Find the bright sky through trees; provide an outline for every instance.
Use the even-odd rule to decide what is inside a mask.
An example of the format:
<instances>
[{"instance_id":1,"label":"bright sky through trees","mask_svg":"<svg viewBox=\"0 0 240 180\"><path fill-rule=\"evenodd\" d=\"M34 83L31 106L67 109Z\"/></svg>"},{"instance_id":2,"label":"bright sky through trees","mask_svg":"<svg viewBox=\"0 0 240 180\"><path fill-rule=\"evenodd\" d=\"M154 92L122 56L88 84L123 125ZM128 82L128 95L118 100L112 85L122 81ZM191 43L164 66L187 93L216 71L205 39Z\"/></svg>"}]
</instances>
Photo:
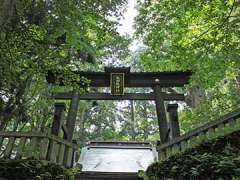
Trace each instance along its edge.
<instances>
[{"instance_id":1,"label":"bright sky through trees","mask_svg":"<svg viewBox=\"0 0 240 180\"><path fill-rule=\"evenodd\" d=\"M136 7L137 1L135 0L128 0L128 4L126 10L123 15L123 17L120 21L121 26L118 26L118 32L123 35L128 34L131 38L135 38L133 36L135 31L134 26L134 19L137 15L137 11ZM129 48L130 48L131 51L135 51L138 47L144 45L136 39L133 39L133 40Z\"/></svg>"},{"instance_id":2,"label":"bright sky through trees","mask_svg":"<svg viewBox=\"0 0 240 180\"><path fill-rule=\"evenodd\" d=\"M119 26L118 29L119 33L124 34L130 34L128 35L132 36L134 32L133 24L134 26L134 18L137 14L137 10L135 8L136 4L136 0L129 0L128 3L127 8L123 15L123 17L120 21L120 24L123 26Z\"/></svg>"}]
</instances>

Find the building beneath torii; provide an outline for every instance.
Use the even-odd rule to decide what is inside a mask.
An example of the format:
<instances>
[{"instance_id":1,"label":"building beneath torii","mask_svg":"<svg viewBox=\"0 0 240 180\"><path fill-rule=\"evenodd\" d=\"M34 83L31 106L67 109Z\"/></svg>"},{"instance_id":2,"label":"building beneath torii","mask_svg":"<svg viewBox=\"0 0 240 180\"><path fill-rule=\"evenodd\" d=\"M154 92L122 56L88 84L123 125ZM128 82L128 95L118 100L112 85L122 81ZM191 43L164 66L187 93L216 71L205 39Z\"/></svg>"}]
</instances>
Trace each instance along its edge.
<instances>
[{"instance_id":1,"label":"building beneath torii","mask_svg":"<svg viewBox=\"0 0 240 180\"><path fill-rule=\"evenodd\" d=\"M63 129L64 134L64 138L70 141L72 140L76 120L78 105L80 100L151 100L155 101L161 143L167 142L169 139L169 132L173 138L180 135L177 112L177 104L171 104L165 109L164 101L184 101L184 94L168 93L163 92L162 88L175 87L184 87L184 85L189 83L189 80L192 73L190 71L160 72L130 72L130 67L122 67L118 68L110 67L105 67L105 72L75 72L80 76L90 80L89 86L95 88L106 87L110 87L110 93L91 92L87 92L84 94L80 94L72 92L65 92L56 94L54 99L71 100L70 108L68 111L67 121L65 125L64 120L64 113L65 109L64 104L55 103L55 111L54 120L52 128L52 134L58 135L60 130ZM154 92L148 93L124 93L124 87L131 88L139 87L142 88L152 88ZM47 78L48 83L54 83L57 78L54 74L51 73ZM169 130L166 115L166 109L169 113L170 121L170 132Z\"/></svg>"}]
</instances>

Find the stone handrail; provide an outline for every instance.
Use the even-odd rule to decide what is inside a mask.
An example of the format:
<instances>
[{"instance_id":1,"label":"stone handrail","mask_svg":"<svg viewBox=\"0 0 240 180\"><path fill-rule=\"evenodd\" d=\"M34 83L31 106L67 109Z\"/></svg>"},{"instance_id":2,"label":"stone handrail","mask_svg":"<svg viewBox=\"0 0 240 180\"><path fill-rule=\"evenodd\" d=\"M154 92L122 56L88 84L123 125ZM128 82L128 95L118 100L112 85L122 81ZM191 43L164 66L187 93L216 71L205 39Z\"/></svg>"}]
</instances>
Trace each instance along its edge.
<instances>
[{"instance_id":1,"label":"stone handrail","mask_svg":"<svg viewBox=\"0 0 240 180\"><path fill-rule=\"evenodd\" d=\"M11 159L24 159L34 157L35 159L44 160L51 162L60 164L66 167L71 167L73 164L73 158L77 150L77 146L65 140L53 135L49 134L45 134L29 132L0 132L0 158Z\"/></svg>"},{"instance_id":2,"label":"stone handrail","mask_svg":"<svg viewBox=\"0 0 240 180\"><path fill-rule=\"evenodd\" d=\"M225 126L234 127L237 123L238 125L238 121L237 121L240 117L240 109L238 109L234 111L223 116L219 118L209 122L187 133L168 142L160 145L157 148L157 149L159 156L159 160L161 161L165 160L176 153L183 152L187 149L193 147L198 144L196 142L201 140L201 138L208 138L213 135L216 131L217 130L221 130L225 128L227 127Z\"/></svg>"}]
</instances>

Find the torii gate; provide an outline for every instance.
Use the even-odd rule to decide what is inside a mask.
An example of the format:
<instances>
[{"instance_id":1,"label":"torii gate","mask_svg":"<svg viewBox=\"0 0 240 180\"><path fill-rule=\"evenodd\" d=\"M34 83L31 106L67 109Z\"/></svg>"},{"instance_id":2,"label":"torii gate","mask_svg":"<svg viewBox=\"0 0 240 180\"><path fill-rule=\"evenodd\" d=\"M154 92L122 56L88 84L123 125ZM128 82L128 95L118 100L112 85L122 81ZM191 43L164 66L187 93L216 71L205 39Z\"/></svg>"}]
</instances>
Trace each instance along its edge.
<instances>
[{"instance_id":1,"label":"torii gate","mask_svg":"<svg viewBox=\"0 0 240 180\"><path fill-rule=\"evenodd\" d=\"M90 87L110 87L112 93L104 93L88 92L82 95L76 93L70 92L60 93L55 95L55 99L71 100L70 110L69 108L68 115L66 125L64 125L64 117L65 105L62 103L55 103L55 110L54 119L52 127L52 134L58 135L60 130L63 129L64 133L64 138L70 141L72 140L76 119L78 106L80 100L154 100L156 105L156 109L161 143L167 142L169 139L169 132L164 103L164 101L171 101L173 100L184 101L184 94L168 93L163 92L161 88L168 87L182 87L189 82L190 77L192 73L190 71L160 72L130 72L130 67L122 67L118 68L110 67L105 67L105 72L76 72L79 76L84 77L90 80ZM170 117L170 129L172 138L176 137L180 135L177 112L177 104L171 105L171 104L167 107ZM129 88L140 87L145 88L149 87L153 89L153 93L124 93L124 87L131 87ZM46 79L50 83L54 83L54 79L50 76Z\"/></svg>"}]
</instances>

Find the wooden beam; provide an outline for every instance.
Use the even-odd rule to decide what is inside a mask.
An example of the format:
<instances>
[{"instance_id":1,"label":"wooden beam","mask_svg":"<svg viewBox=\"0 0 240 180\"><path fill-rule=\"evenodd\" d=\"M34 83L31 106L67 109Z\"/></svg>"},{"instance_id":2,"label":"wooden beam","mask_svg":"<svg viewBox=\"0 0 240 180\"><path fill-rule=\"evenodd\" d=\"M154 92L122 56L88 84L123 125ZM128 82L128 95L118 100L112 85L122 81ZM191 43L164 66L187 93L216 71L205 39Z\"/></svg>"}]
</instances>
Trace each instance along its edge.
<instances>
[{"instance_id":1,"label":"wooden beam","mask_svg":"<svg viewBox=\"0 0 240 180\"><path fill-rule=\"evenodd\" d=\"M87 93L83 95L78 96L80 100L155 100L155 96L154 93L125 93L124 95L118 96L114 96L109 93ZM176 100L181 101L185 101L184 94L172 94L174 93L169 94L161 92L161 94L162 98L166 101ZM69 92L65 93L59 93L55 95L54 99L65 100L72 99L73 93Z\"/></svg>"},{"instance_id":2,"label":"wooden beam","mask_svg":"<svg viewBox=\"0 0 240 180\"><path fill-rule=\"evenodd\" d=\"M126 74L125 81L125 87L152 87L156 84L156 80L158 80L158 84L162 87L181 87L185 85L183 84L188 84L190 77L192 73L189 71L178 71L174 72L134 72ZM81 77L84 77L90 80L90 86L93 87L110 87L110 72L74 72L77 74ZM53 74L52 72L49 72L47 78L48 83L55 83L55 82L57 78L57 74ZM61 84L61 79L59 79L60 83L60 85L64 85L63 82Z\"/></svg>"}]
</instances>

